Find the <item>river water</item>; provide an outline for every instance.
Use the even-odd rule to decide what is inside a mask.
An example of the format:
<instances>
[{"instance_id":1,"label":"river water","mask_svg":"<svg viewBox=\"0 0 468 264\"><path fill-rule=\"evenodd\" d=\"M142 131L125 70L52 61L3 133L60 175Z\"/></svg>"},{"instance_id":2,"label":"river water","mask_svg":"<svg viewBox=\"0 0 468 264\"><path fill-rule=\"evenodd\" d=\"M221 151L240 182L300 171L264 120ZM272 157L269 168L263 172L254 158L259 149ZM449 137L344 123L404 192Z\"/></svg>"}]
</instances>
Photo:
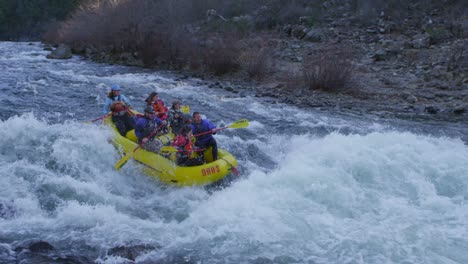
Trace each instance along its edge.
<instances>
[{"instance_id":1,"label":"river water","mask_svg":"<svg viewBox=\"0 0 468 264\"><path fill-rule=\"evenodd\" d=\"M421 121L415 122L336 112L305 109L270 102L245 93L238 94L210 88L202 80L181 78L178 74L90 62L77 57L70 60L48 60L40 43L0 42L0 263L130 263L128 259L140 263L468 263L468 126L466 122ZM139 172L139 165L130 161L119 173L112 168L119 156L108 140L112 132L98 124L89 125L81 122L101 116L106 92L113 83L120 84L136 109L141 111L148 93L156 90L167 104L178 97L194 111L199 111L220 127L245 117L251 122L249 128L224 130L215 136L219 145L234 154L239 161L240 177L231 176L222 186L210 188L175 188L163 185ZM37 249L40 240L46 248Z\"/></svg>"}]
</instances>

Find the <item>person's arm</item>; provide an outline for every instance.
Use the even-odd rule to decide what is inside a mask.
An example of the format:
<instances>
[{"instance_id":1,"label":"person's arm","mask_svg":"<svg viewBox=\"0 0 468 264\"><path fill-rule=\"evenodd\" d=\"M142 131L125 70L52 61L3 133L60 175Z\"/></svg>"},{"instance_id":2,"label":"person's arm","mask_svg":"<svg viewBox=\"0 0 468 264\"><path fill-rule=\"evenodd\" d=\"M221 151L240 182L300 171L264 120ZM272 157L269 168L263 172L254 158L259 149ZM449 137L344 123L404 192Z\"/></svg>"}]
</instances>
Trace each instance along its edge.
<instances>
[{"instance_id":1,"label":"person's arm","mask_svg":"<svg viewBox=\"0 0 468 264\"><path fill-rule=\"evenodd\" d=\"M112 100L110 98L106 98L105 104L104 105L103 112L104 114L108 114L110 111L110 107L112 103Z\"/></svg>"},{"instance_id":2,"label":"person's arm","mask_svg":"<svg viewBox=\"0 0 468 264\"><path fill-rule=\"evenodd\" d=\"M159 118L155 116L153 117L155 118L153 118L156 122L159 128L160 125L161 127L162 122L163 121Z\"/></svg>"},{"instance_id":3,"label":"person's arm","mask_svg":"<svg viewBox=\"0 0 468 264\"><path fill-rule=\"evenodd\" d=\"M214 130L216 129L216 127L210 120L206 119L205 119L207 126L208 130L209 130L213 131L212 135L213 134L217 134L215 133L217 132L212 130Z\"/></svg>"},{"instance_id":4,"label":"person's arm","mask_svg":"<svg viewBox=\"0 0 468 264\"><path fill-rule=\"evenodd\" d=\"M139 139L141 140L143 136L142 133L142 131L145 125L145 123L143 119L144 118L139 118L136 123L135 128L135 134L138 138Z\"/></svg>"},{"instance_id":5,"label":"person's arm","mask_svg":"<svg viewBox=\"0 0 468 264\"><path fill-rule=\"evenodd\" d=\"M126 97L125 95L121 95L122 102L123 101L126 105L126 106L130 108L131 107L131 103L130 102Z\"/></svg>"}]
</instances>

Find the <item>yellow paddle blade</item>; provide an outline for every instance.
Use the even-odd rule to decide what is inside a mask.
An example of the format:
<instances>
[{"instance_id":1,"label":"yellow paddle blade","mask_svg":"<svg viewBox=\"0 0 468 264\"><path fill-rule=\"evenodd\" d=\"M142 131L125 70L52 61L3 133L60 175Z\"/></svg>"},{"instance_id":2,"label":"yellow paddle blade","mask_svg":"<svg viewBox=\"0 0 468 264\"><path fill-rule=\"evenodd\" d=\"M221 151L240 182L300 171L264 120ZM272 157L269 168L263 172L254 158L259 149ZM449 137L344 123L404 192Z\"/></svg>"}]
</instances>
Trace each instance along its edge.
<instances>
[{"instance_id":1,"label":"yellow paddle blade","mask_svg":"<svg viewBox=\"0 0 468 264\"><path fill-rule=\"evenodd\" d=\"M159 150L162 152L178 152L178 151L175 147L169 146L164 146Z\"/></svg>"},{"instance_id":2,"label":"yellow paddle blade","mask_svg":"<svg viewBox=\"0 0 468 264\"><path fill-rule=\"evenodd\" d=\"M123 165L131 158L133 157L134 153L135 152L131 152L127 154L117 162L114 166L114 167L116 170L120 170Z\"/></svg>"},{"instance_id":3,"label":"yellow paddle blade","mask_svg":"<svg viewBox=\"0 0 468 264\"><path fill-rule=\"evenodd\" d=\"M248 127L249 123L247 119L241 119L239 120L234 122L227 127L231 128L244 128Z\"/></svg>"},{"instance_id":4,"label":"yellow paddle blade","mask_svg":"<svg viewBox=\"0 0 468 264\"><path fill-rule=\"evenodd\" d=\"M180 107L181 112L185 113L189 113L190 111L190 106L186 105L187 106L181 106L181 109Z\"/></svg>"}]
</instances>

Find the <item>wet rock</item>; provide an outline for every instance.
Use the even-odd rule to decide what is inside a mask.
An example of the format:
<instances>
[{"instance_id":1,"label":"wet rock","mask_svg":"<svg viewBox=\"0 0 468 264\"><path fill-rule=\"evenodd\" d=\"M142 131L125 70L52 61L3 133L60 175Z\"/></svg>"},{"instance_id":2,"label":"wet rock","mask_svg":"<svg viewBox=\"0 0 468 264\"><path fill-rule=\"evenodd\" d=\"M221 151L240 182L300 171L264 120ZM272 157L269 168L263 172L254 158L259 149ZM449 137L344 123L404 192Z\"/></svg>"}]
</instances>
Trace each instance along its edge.
<instances>
[{"instance_id":1,"label":"wet rock","mask_svg":"<svg viewBox=\"0 0 468 264\"><path fill-rule=\"evenodd\" d=\"M426 106L424 110L426 112L430 114L436 114L441 110L435 106Z\"/></svg>"},{"instance_id":2,"label":"wet rock","mask_svg":"<svg viewBox=\"0 0 468 264\"><path fill-rule=\"evenodd\" d=\"M52 59L68 59L72 58L72 51L70 47L62 44L54 50L48 55L47 54L47 58Z\"/></svg>"},{"instance_id":3,"label":"wet rock","mask_svg":"<svg viewBox=\"0 0 468 264\"><path fill-rule=\"evenodd\" d=\"M456 114L460 114L465 113L468 109L468 104L461 104L457 106L456 106L453 111Z\"/></svg>"},{"instance_id":4,"label":"wet rock","mask_svg":"<svg viewBox=\"0 0 468 264\"><path fill-rule=\"evenodd\" d=\"M322 39L322 31L317 29L312 29L308 31L303 38L303 40L311 42L320 42Z\"/></svg>"},{"instance_id":5,"label":"wet rock","mask_svg":"<svg viewBox=\"0 0 468 264\"><path fill-rule=\"evenodd\" d=\"M54 248L52 245L47 242L43 241L37 241L39 242L35 242L29 245L28 249L32 252L42 252L54 250Z\"/></svg>"},{"instance_id":6,"label":"wet rock","mask_svg":"<svg viewBox=\"0 0 468 264\"><path fill-rule=\"evenodd\" d=\"M289 264L296 263L300 263L300 262L293 258L294 257L286 256L278 256L273 259L274 263Z\"/></svg>"},{"instance_id":7,"label":"wet rock","mask_svg":"<svg viewBox=\"0 0 468 264\"><path fill-rule=\"evenodd\" d=\"M132 66L143 67L144 65L143 61L137 58L134 54L128 53L124 53L120 55L119 60L120 58L120 63L125 65Z\"/></svg>"},{"instance_id":8,"label":"wet rock","mask_svg":"<svg viewBox=\"0 0 468 264\"><path fill-rule=\"evenodd\" d=\"M55 248L51 244L45 241L27 240L26 241L22 241L17 244L13 250L17 253L16 257L20 262L24 262L31 263L54 263L46 260L50 257L46 256Z\"/></svg>"},{"instance_id":9,"label":"wet rock","mask_svg":"<svg viewBox=\"0 0 468 264\"><path fill-rule=\"evenodd\" d=\"M418 49L422 49L429 48L431 42L430 41L430 36L426 34L424 34L416 37L412 42L412 47Z\"/></svg>"},{"instance_id":10,"label":"wet rock","mask_svg":"<svg viewBox=\"0 0 468 264\"><path fill-rule=\"evenodd\" d=\"M413 104L417 102L418 101L416 96L415 96L411 94L407 95L405 99L408 103Z\"/></svg>"},{"instance_id":11,"label":"wet rock","mask_svg":"<svg viewBox=\"0 0 468 264\"><path fill-rule=\"evenodd\" d=\"M292 28L291 35L296 38L301 39L306 35L306 28L304 26L300 25L297 25Z\"/></svg>"},{"instance_id":12,"label":"wet rock","mask_svg":"<svg viewBox=\"0 0 468 264\"><path fill-rule=\"evenodd\" d=\"M385 61L387 58L387 52L385 50L381 49L379 50L378 50L370 57L375 61Z\"/></svg>"},{"instance_id":13,"label":"wet rock","mask_svg":"<svg viewBox=\"0 0 468 264\"><path fill-rule=\"evenodd\" d=\"M108 255L118 256L124 258L134 261L138 256L147 252L150 251L157 249L157 247L149 245L136 245L132 246L120 246L112 248L109 250Z\"/></svg>"},{"instance_id":14,"label":"wet rock","mask_svg":"<svg viewBox=\"0 0 468 264\"><path fill-rule=\"evenodd\" d=\"M291 35L292 30L292 26L289 24L285 25L282 27L282 32L283 32L288 35Z\"/></svg>"},{"instance_id":15,"label":"wet rock","mask_svg":"<svg viewBox=\"0 0 468 264\"><path fill-rule=\"evenodd\" d=\"M309 25L313 23L314 19L314 17L310 16L302 16L300 17L299 18L299 23L303 25Z\"/></svg>"},{"instance_id":16,"label":"wet rock","mask_svg":"<svg viewBox=\"0 0 468 264\"><path fill-rule=\"evenodd\" d=\"M53 47L51 45L47 44L45 44L43 50L48 51L53 51Z\"/></svg>"},{"instance_id":17,"label":"wet rock","mask_svg":"<svg viewBox=\"0 0 468 264\"><path fill-rule=\"evenodd\" d=\"M220 15L219 15L215 9L208 9L206 12L206 17L207 21L220 20L225 22L227 19Z\"/></svg>"},{"instance_id":18,"label":"wet rock","mask_svg":"<svg viewBox=\"0 0 468 264\"><path fill-rule=\"evenodd\" d=\"M95 55L96 54L98 54L98 50L93 47L87 47L84 52L84 55L87 57L91 57Z\"/></svg>"}]
</instances>

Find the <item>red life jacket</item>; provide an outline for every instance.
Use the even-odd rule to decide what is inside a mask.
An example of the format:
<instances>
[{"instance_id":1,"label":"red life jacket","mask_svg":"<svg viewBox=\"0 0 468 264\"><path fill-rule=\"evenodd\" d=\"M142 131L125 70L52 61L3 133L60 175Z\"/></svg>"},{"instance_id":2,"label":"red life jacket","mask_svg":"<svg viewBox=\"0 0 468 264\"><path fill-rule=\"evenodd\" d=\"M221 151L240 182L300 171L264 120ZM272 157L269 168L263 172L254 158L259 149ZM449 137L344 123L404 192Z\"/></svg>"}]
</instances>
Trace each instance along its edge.
<instances>
[{"instance_id":1,"label":"red life jacket","mask_svg":"<svg viewBox=\"0 0 468 264\"><path fill-rule=\"evenodd\" d=\"M111 105L110 110L112 111L113 115L122 115L126 113L127 108L125 104L121 101L116 101Z\"/></svg>"},{"instance_id":2,"label":"red life jacket","mask_svg":"<svg viewBox=\"0 0 468 264\"><path fill-rule=\"evenodd\" d=\"M163 120L165 120L167 117L168 108L166 107L161 99L156 100L158 101L153 102L153 105L152 105L155 112L159 112L158 117L159 118Z\"/></svg>"},{"instance_id":3,"label":"red life jacket","mask_svg":"<svg viewBox=\"0 0 468 264\"><path fill-rule=\"evenodd\" d=\"M177 135L174 140L172 144L173 146L177 147L181 150L184 150L181 152L185 155L191 156L191 155L193 151L193 144L191 140L187 136L181 135Z\"/></svg>"}]
</instances>

